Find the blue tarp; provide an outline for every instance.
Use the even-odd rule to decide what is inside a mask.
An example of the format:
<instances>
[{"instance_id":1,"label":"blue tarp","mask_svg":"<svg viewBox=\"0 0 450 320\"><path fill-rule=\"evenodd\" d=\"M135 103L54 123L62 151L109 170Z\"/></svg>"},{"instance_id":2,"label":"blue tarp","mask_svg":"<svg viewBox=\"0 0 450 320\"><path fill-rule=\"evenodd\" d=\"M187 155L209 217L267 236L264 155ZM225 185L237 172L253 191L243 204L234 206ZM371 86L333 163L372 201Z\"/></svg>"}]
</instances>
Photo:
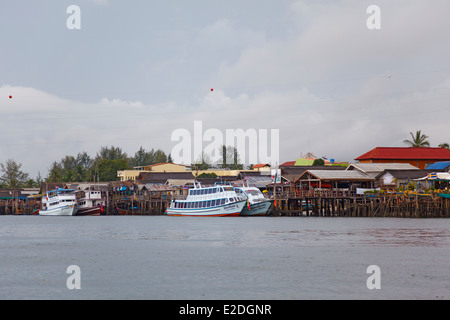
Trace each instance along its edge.
<instances>
[{"instance_id":1,"label":"blue tarp","mask_svg":"<svg viewBox=\"0 0 450 320\"><path fill-rule=\"evenodd\" d=\"M444 170L448 167L450 166L450 161L445 161L441 162L437 162L433 164L432 164L425 169L429 170Z\"/></svg>"}]
</instances>

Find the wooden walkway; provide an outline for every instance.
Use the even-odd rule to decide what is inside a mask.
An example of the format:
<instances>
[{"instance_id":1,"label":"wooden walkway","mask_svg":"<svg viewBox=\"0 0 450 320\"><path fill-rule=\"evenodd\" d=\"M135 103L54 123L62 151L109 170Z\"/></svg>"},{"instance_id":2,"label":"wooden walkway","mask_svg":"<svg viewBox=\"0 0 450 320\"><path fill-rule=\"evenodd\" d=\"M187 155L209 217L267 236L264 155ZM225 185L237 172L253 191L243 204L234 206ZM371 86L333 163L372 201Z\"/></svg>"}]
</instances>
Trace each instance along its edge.
<instances>
[{"instance_id":1,"label":"wooden walkway","mask_svg":"<svg viewBox=\"0 0 450 320\"><path fill-rule=\"evenodd\" d=\"M313 216L336 217L395 217L418 218L450 218L450 199L437 197L405 196L387 196L371 197L361 196L343 197L296 197L282 198L277 201L277 205L272 211L272 216Z\"/></svg>"}]
</instances>

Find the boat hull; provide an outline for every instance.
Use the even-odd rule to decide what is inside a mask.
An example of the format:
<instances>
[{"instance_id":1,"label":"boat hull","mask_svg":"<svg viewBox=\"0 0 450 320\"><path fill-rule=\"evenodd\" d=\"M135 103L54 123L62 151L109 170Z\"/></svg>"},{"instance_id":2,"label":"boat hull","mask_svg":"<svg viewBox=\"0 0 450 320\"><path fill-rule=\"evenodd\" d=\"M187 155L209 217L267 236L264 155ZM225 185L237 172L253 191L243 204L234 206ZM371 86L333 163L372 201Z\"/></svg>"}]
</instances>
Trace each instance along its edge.
<instances>
[{"instance_id":1,"label":"boat hull","mask_svg":"<svg viewBox=\"0 0 450 320\"><path fill-rule=\"evenodd\" d=\"M76 214L78 216L88 216L86 215L93 216L97 216L101 215L103 211L101 207L88 207L86 208L79 208Z\"/></svg>"},{"instance_id":2,"label":"boat hull","mask_svg":"<svg viewBox=\"0 0 450 320\"><path fill-rule=\"evenodd\" d=\"M48 210L39 209L39 215L42 216L72 216L76 214L78 210L78 208L73 206L63 206L65 207L60 207Z\"/></svg>"},{"instance_id":3,"label":"boat hull","mask_svg":"<svg viewBox=\"0 0 450 320\"><path fill-rule=\"evenodd\" d=\"M247 201L240 201L233 203L219 206L208 208L191 209L171 208L166 208L166 215L171 216L199 216L208 217L231 216L239 216L241 213Z\"/></svg>"},{"instance_id":4,"label":"boat hull","mask_svg":"<svg viewBox=\"0 0 450 320\"><path fill-rule=\"evenodd\" d=\"M268 200L266 201L258 202L254 203L250 203L250 208L249 210L248 205L245 205L240 215L243 216L264 216L268 214L271 208L272 202L273 201Z\"/></svg>"}]
</instances>

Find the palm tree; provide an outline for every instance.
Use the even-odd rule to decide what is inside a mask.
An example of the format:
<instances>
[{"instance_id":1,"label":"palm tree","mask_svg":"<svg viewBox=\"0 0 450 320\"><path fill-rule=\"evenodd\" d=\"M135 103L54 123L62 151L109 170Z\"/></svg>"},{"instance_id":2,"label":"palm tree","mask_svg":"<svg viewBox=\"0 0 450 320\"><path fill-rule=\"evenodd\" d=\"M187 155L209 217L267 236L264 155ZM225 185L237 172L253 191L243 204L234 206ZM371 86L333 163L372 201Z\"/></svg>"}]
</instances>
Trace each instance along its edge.
<instances>
[{"instance_id":1,"label":"palm tree","mask_svg":"<svg viewBox=\"0 0 450 320\"><path fill-rule=\"evenodd\" d=\"M416 131L415 136L411 131L410 134L413 140L404 140L403 142L407 144L411 147L417 148L428 147L431 145L427 139L430 138L426 135L421 133L420 129L419 131Z\"/></svg>"},{"instance_id":2,"label":"palm tree","mask_svg":"<svg viewBox=\"0 0 450 320\"><path fill-rule=\"evenodd\" d=\"M450 149L450 147L449 143L442 143L437 147L448 149Z\"/></svg>"}]
</instances>

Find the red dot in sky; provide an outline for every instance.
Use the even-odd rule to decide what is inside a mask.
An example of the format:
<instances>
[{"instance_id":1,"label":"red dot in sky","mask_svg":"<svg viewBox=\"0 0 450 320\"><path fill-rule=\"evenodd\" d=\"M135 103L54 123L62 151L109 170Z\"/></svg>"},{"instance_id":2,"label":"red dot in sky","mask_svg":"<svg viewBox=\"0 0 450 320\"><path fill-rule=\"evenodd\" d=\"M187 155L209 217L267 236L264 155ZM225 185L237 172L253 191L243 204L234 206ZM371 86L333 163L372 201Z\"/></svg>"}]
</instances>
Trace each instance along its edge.
<instances>
[{"instance_id":1,"label":"red dot in sky","mask_svg":"<svg viewBox=\"0 0 450 320\"><path fill-rule=\"evenodd\" d=\"M9 99L12 99L12 96L10 94Z\"/></svg>"},{"instance_id":2,"label":"red dot in sky","mask_svg":"<svg viewBox=\"0 0 450 320\"><path fill-rule=\"evenodd\" d=\"M213 91L213 88L211 88L211 91Z\"/></svg>"}]
</instances>

